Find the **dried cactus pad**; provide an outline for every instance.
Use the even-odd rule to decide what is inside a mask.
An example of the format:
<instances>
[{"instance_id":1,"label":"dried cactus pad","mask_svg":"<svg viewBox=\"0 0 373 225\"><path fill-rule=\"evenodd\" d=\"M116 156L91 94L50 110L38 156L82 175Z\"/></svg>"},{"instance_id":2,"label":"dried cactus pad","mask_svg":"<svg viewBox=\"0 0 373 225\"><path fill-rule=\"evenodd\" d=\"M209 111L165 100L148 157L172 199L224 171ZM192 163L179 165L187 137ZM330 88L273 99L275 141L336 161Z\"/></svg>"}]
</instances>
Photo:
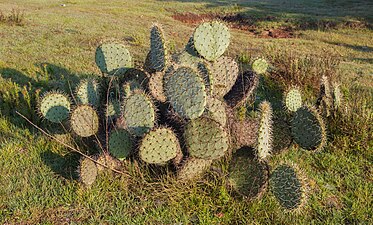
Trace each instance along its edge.
<instances>
[{"instance_id":1,"label":"dried cactus pad","mask_svg":"<svg viewBox=\"0 0 373 225\"><path fill-rule=\"evenodd\" d=\"M151 100L144 92L136 89L133 93L124 100L123 109L123 118L126 126L130 132L136 136L142 136L150 130L154 125L156 118L155 111L155 107Z\"/></svg>"},{"instance_id":2,"label":"dried cactus pad","mask_svg":"<svg viewBox=\"0 0 373 225\"><path fill-rule=\"evenodd\" d=\"M264 74L267 70L269 66L266 60L259 58L261 59L257 59L253 62L252 67L253 71L258 74Z\"/></svg>"},{"instance_id":3,"label":"dried cactus pad","mask_svg":"<svg viewBox=\"0 0 373 225\"><path fill-rule=\"evenodd\" d=\"M98 171L95 163L89 159L87 158L85 158L80 161L79 172L80 181L87 186L91 186L94 182L96 180L97 174Z\"/></svg>"},{"instance_id":4,"label":"dried cactus pad","mask_svg":"<svg viewBox=\"0 0 373 225\"><path fill-rule=\"evenodd\" d=\"M295 142L302 148L308 150L319 150L325 145L326 141L325 127L324 123L322 119L316 110L306 107L300 107L295 113L291 122L291 132Z\"/></svg>"},{"instance_id":5,"label":"dried cactus pad","mask_svg":"<svg viewBox=\"0 0 373 225\"><path fill-rule=\"evenodd\" d=\"M301 91L296 87L292 87L294 88L290 88L285 94L285 105L288 110L292 112L294 112L298 110L302 105L302 100Z\"/></svg>"},{"instance_id":6,"label":"dried cactus pad","mask_svg":"<svg viewBox=\"0 0 373 225\"><path fill-rule=\"evenodd\" d=\"M81 80L78 86L75 91L76 91L76 98L79 104L89 104L98 107L100 99L99 86L99 85L96 80L92 79L83 79L85 80Z\"/></svg>"},{"instance_id":7,"label":"dried cactus pad","mask_svg":"<svg viewBox=\"0 0 373 225\"><path fill-rule=\"evenodd\" d=\"M295 209L301 206L303 198L303 190L301 181L299 180L295 170L291 167L287 165L281 165L274 170L271 176L270 181L271 190L278 201L279 201L280 205L289 210Z\"/></svg>"},{"instance_id":8,"label":"dried cactus pad","mask_svg":"<svg viewBox=\"0 0 373 225\"><path fill-rule=\"evenodd\" d=\"M122 129L118 129L110 133L109 142L109 151L111 155L118 159L122 161L130 155L133 148L133 142L132 142L130 133L126 130Z\"/></svg>"},{"instance_id":9,"label":"dried cactus pad","mask_svg":"<svg viewBox=\"0 0 373 225\"><path fill-rule=\"evenodd\" d=\"M199 54L209 61L213 61L219 58L225 52L228 47L230 40L230 34L227 26L219 21L214 21L210 22L206 22L199 25L196 29L193 36L194 45Z\"/></svg>"},{"instance_id":10,"label":"dried cactus pad","mask_svg":"<svg viewBox=\"0 0 373 225\"><path fill-rule=\"evenodd\" d=\"M244 196L251 198L259 197L264 191L267 185L268 181L268 166L263 162L254 159L253 154L253 150L249 148L245 147L240 149L233 154L232 160L229 166L229 175L228 180L231 187L238 193Z\"/></svg>"},{"instance_id":11,"label":"dried cactus pad","mask_svg":"<svg viewBox=\"0 0 373 225\"><path fill-rule=\"evenodd\" d=\"M170 160L176 157L181 150L179 142L176 136L172 130L167 128L158 128L151 131L144 136L141 142L139 149L139 155L142 160L148 163L155 164L161 164L161 165L166 163Z\"/></svg>"},{"instance_id":12,"label":"dried cactus pad","mask_svg":"<svg viewBox=\"0 0 373 225\"><path fill-rule=\"evenodd\" d=\"M184 136L187 148L190 154L190 156L205 159L216 159L222 157L229 148L229 140L228 135L221 125L213 120L205 117L201 117L191 121L187 124L185 129Z\"/></svg>"},{"instance_id":13,"label":"dried cactus pad","mask_svg":"<svg viewBox=\"0 0 373 225\"><path fill-rule=\"evenodd\" d=\"M160 26L156 24L152 26L150 34L150 56L149 60L150 66L153 69L158 72L163 71L166 65L166 55L165 40L163 34L163 32Z\"/></svg>"},{"instance_id":14,"label":"dried cactus pad","mask_svg":"<svg viewBox=\"0 0 373 225\"><path fill-rule=\"evenodd\" d=\"M55 123L59 123L68 118L69 117L70 107L71 104L69 99L65 94L57 92L47 92L41 100L39 104L39 111L42 116L51 122Z\"/></svg>"},{"instance_id":15,"label":"dried cactus pad","mask_svg":"<svg viewBox=\"0 0 373 225\"><path fill-rule=\"evenodd\" d=\"M82 137L88 137L93 135L97 133L99 126L99 120L98 115L95 109L88 105L80 105L75 108L72 112L70 120L71 126L71 127L76 134Z\"/></svg>"},{"instance_id":16,"label":"dried cactus pad","mask_svg":"<svg viewBox=\"0 0 373 225\"><path fill-rule=\"evenodd\" d=\"M107 43L99 46L96 50L95 60L97 65L103 74L104 73L110 75L122 75L127 69L132 67L132 60L131 56L129 52L123 44L113 43Z\"/></svg>"},{"instance_id":17,"label":"dried cactus pad","mask_svg":"<svg viewBox=\"0 0 373 225\"><path fill-rule=\"evenodd\" d=\"M202 115L206 105L206 96L205 85L203 79L192 69L188 67L181 67L172 74L164 78L164 88L165 94L167 98L171 104L174 110L182 117L190 119L195 119Z\"/></svg>"},{"instance_id":18,"label":"dried cactus pad","mask_svg":"<svg viewBox=\"0 0 373 225\"><path fill-rule=\"evenodd\" d=\"M239 73L239 71L237 63L232 59L228 57L222 57L214 61L210 66L211 74L213 74L212 85L213 86L212 91L213 96L220 97L222 97L230 91L232 87L235 83Z\"/></svg>"},{"instance_id":19,"label":"dried cactus pad","mask_svg":"<svg viewBox=\"0 0 373 225\"><path fill-rule=\"evenodd\" d=\"M188 158L187 160L183 162L182 166L178 169L177 174L177 178L180 180L186 181L191 180L198 177L204 173L211 165L213 161L214 160L210 160L195 158Z\"/></svg>"},{"instance_id":20,"label":"dried cactus pad","mask_svg":"<svg viewBox=\"0 0 373 225\"><path fill-rule=\"evenodd\" d=\"M149 87L148 88L153 97L157 100L161 102L166 102L166 95L165 97L163 86L164 86L163 82L164 74L163 72L157 72L153 74L152 75L149 80L149 84L148 82Z\"/></svg>"}]
</instances>

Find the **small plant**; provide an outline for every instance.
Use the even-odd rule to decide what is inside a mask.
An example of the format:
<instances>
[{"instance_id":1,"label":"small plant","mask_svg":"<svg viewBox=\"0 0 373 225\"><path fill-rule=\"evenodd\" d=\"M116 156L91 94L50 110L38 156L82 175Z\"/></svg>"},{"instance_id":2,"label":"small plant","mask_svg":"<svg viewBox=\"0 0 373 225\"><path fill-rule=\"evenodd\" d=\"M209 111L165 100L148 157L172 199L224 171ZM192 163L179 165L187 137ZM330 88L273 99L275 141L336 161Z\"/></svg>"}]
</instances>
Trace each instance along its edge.
<instances>
[{"instance_id":1,"label":"small plant","mask_svg":"<svg viewBox=\"0 0 373 225\"><path fill-rule=\"evenodd\" d=\"M10 14L6 14L1 11L0 12L0 23L4 23L10 25L23 26L25 22L25 16L24 12L19 9L13 9L8 13Z\"/></svg>"}]
</instances>

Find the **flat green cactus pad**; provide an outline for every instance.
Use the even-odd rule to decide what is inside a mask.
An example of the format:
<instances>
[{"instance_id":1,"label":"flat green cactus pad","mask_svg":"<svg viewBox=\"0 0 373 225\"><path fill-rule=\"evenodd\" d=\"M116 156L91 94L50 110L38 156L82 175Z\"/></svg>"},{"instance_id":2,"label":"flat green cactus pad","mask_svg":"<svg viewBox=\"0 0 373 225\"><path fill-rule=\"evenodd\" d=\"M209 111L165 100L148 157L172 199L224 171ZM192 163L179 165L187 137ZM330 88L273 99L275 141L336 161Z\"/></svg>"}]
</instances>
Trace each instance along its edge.
<instances>
[{"instance_id":1,"label":"flat green cactus pad","mask_svg":"<svg viewBox=\"0 0 373 225\"><path fill-rule=\"evenodd\" d=\"M287 165L281 165L276 168L273 172L270 179L270 186L273 193L277 200L279 201L280 205L289 210L292 210L300 207L304 198L303 189L302 184L297 175L296 171L291 167Z\"/></svg>"},{"instance_id":2,"label":"flat green cactus pad","mask_svg":"<svg viewBox=\"0 0 373 225\"><path fill-rule=\"evenodd\" d=\"M165 46L165 41L164 37L163 32L160 26L156 24L154 24L151 29L150 36L150 54L149 61L150 67L156 71L157 72L163 71L165 69L166 65L166 54L167 54Z\"/></svg>"},{"instance_id":3,"label":"flat green cactus pad","mask_svg":"<svg viewBox=\"0 0 373 225\"><path fill-rule=\"evenodd\" d=\"M105 112L107 117L112 117L110 118L119 117L121 113L120 108L121 108L120 103L118 100L109 100L109 103L106 105L107 109L106 109L107 111Z\"/></svg>"},{"instance_id":4,"label":"flat green cactus pad","mask_svg":"<svg viewBox=\"0 0 373 225\"><path fill-rule=\"evenodd\" d=\"M259 74L263 74L267 71L269 66L266 60L264 59L258 58L260 59L256 59L252 64L252 68L255 73Z\"/></svg>"},{"instance_id":5,"label":"flat green cactus pad","mask_svg":"<svg viewBox=\"0 0 373 225\"><path fill-rule=\"evenodd\" d=\"M42 98L40 102L38 107L40 115L47 119L49 121L55 123L59 123L68 118L69 117L70 107L71 104L69 99L65 94L58 92L47 92Z\"/></svg>"},{"instance_id":6,"label":"flat green cactus pad","mask_svg":"<svg viewBox=\"0 0 373 225\"><path fill-rule=\"evenodd\" d=\"M213 120L205 117L200 117L200 118L192 120L187 124L185 129L184 136L187 148L190 154L190 156L198 158L207 159L216 159L222 157L229 148L229 141L228 134L220 124Z\"/></svg>"},{"instance_id":7,"label":"flat green cactus pad","mask_svg":"<svg viewBox=\"0 0 373 225\"><path fill-rule=\"evenodd\" d=\"M209 65L210 71L213 76L212 83L213 88L212 89L212 95L218 98L222 97L230 91L232 87L235 83L239 73L239 71L237 63L232 59L228 57L221 57Z\"/></svg>"},{"instance_id":8,"label":"flat green cactus pad","mask_svg":"<svg viewBox=\"0 0 373 225\"><path fill-rule=\"evenodd\" d=\"M148 163L155 164L160 164L162 165L168 162L169 160L174 159L181 150L179 142L176 136L172 130L168 128L158 128L151 131L144 136L141 142L139 149L139 155L142 160Z\"/></svg>"},{"instance_id":9,"label":"flat green cactus pad","mask_svg":"<svg viewBox=\"0 0 373 225\"><path fill-rule=\"evenodd\" d=\"M185 160L180 168L178 168L177 174L177 178L180 180L185 181L189 181L197 178L201 176L211 165L213 161L214 160L207 160L205 159L193 158L192 157Z\"/></svg>"},{"instance_id":10,"label":"flat green cactus pad","mask_svg":"<svg viewBox=\"0 0 373 225\"><path fill-rule=\"evenodd\" d=\"M133 149L133 142L132 142L130 133L126 130L122 129L118 129L111 132L109 138L109 151L111 155L118 159L122 161L130 155Z\"/></svg>"},{"instance_id":11,"label":"flat green cactus pad","mask_svg":"<svg viewBox=\"0 0 373 225\"><path fill-rule=\"evenodd\" d=\"M70 120L72 130L78 135L82 137L88 137L93 135L97 133L99 126L99 118L97 113L95 109L88 105L78 105L72 112Z\"/></svg>"},{"instance_id":12,"label":"flat green cactus pad","mask_svg":"<svg viewBox=\"0 0 373 225\"><path fill-rule=\"evenodd\" d=\"M125 125L130 132L131 133L136 136L142 136L153 128L156 120L155 107L151 100L143 91L139 90L135 90L132 94L125 99L123 105L123 117Z\"/></svg>"},{"instance_id":13,"label":"flat green cactus pad","mask_svg":"<svg viewBox=\"0 0 373 225\"><path fill-rule=\"evenodd\" d=\"M227 118L226 107L225 103L221 101L218 99L212 97L208 97L207 100L206 110L205 113L207 116L208 117L214 120L224 127L226 126L227 122Z\"/></svg>"},{"instance_id":14,"label":"flat green cactus pad","mask_svg":"<svg viewBox=\"0 0 373 225\"><path fill-rule=\"evenodd\" d=\"M227 26L219 21L214 21L210 22L206 22L199 25L196 29L193 36L194 45L199 54L209 61L213 61L219 58L225 52L228 47L230 40L230 34Z\"/></svg>"},{"instance_id":15,"label":"flat green cactus pad","mask_svg":"<svg viewBox=\"0 0 373 225\"><path fill-rule=\"evenodd\" d=\"M301 106L302 108L302 97L301 92L298 87L293 87L291 88L285 92L284 97L285 98L284 100L286 108L290 111L293 112L297 111Z\"/></svg>"},{"instance_id":16,"label":"flat green cactus pad","mask_svg":"<svg viewBox=\"0 0 373 225\"><path fill-rule=\"evenodd\" d=\"M232 160L229 166L229 173L228 180L230 185L237 193L246 197L251 198L260 197L266 188L268 183L268 167L264 162L260 162L254 158L253 153L253 149L245 147L236 151L233 155Z\"/></svg>"},{"instance_id":17,"label":"flat green cactus pad","mask_svg":"<svg viewBox=\"0 0 373 225\"><path fill-rule=\"evenodd\" d=\"M298 109L295 113L291 122L291 132L295 142L302 148L308 150L320 150L326 143L326 137L325 126L323 121L321 117L315 109L309 108L304 106Z\"/></svg>"},{"instance_id":18,"label":"flat green cactus pad","mask_svg":"<svg viewBox=\"0 0 373 225\"><path fill-rule=\"evenodd\" d=\"M99 89L99 85L96 80L92 79L83 79L85 80L81 80L75 91L76 93L76 98L79 104L88 104L97 107L99 106L100 96Z\"/></svg>"},{"instance_id":19,"label":"flat green cactus pad","mask_svg":"<svg viewBox=\"0 0 373 225\"><path fill-rule=\"evenodd\" d=\"M273 121L273 148L272 153L276 154L288 149L292 142L292 138L290 125L285 119L277 117L275 117Z\"/></svg>"},{"instance_id":20,"label":"flat green cactus pad","mask_svg":"<svg viewBox=\"0 0 373 225\"><path fill-rule=\"evenodd\" d=\"M179 67L174 73L169 76L165 76L164 81L165 81L164 86L165 95L171 104L173 108L180 116L184 118L193 119L197 118L202 115L206 105L206 99L207 95L205 89L205 85L203 79L192 69L188 67Z\"/></svg>"},{"instance_id":21,"label":"flat green cactus pad","mask_svg":"<svg viewBox=\"0 0 373 225\"><path fill-rule=\"evenodd\" d=\"M99 46L96 50L95 60L97 65L102 73L110 75L117 75L115 76L123 75L126 70L132 67L132 58L129 52L123 44L115 43L106 43Z\"/></svg>"},{"instance_id":22,"label":"flat green cactus pad","mask_svg":"<svg viewBox=\"0 0 373 225\"><path fill-rule=\"evenodd\" d=\"M85 158L80 161L80 164L78 172L79 172L80 181L87 186L91 186L94 182L96 180L97 174L98 171L95 163L89 159Z\"/></svg>"}]
</instances>

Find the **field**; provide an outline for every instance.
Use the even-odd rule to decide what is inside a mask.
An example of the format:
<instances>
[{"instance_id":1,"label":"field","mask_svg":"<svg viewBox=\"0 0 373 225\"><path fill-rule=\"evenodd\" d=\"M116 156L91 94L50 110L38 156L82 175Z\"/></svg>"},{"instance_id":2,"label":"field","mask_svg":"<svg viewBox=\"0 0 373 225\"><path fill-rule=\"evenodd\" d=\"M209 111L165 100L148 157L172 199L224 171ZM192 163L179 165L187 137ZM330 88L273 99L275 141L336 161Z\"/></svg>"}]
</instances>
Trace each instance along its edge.
<instances>
[{"instance_id":1,"label":"field","mask_svg":"<svg viewBox=\"0 0 373 225\"><path fill-rule=\"evenodd\" d=\"M373 224L373 9L373 2L366 0L311 0L288 1L264 0L206 1L181 0L177 1L159 0L110 0L106 1L90 0L1 0L0 5L0 214L0 224L346 224ZM45 121L41 121L35 111L36 101L44 91L63 87L64 81L75 82L81 77L97 77L100 73L94 62L95 49L101 40L116 39L125 43L138 66L143 65L149 46L149 27L155 22L162 24L168 41L167 46L172 51L180 51L187 42L197 23L204 18L217 17L230 21L232 38L228 53L243 64L258 56L266 57L280 73L266 75L284 85L292 78L295 83L303 87L310 103L315 102L313 96L317 96L319 75L328 70L341 85L344 98L343 112L329 122L328 144L321 152L313 153L295 148L270 158L271 169L284 160L295 162L308 179L309 192L306 206L296 213L285 212L276 202L272 194L268 191L261 199L250 201L234 196L226 187L225 180L212 170L199 181L181 186L170 176L162 176L152 180L150 168L135 164L127 177L108 172L101 176L91 188L86 188L79 183L75 173L79 155L70 152L63 146L48 139L14 112L18 111L39 125L54 130ZM228 164L225 160L214 166L224 170ZM298 62L304 69L298 69Z\"/></svg>"}]
</instances>

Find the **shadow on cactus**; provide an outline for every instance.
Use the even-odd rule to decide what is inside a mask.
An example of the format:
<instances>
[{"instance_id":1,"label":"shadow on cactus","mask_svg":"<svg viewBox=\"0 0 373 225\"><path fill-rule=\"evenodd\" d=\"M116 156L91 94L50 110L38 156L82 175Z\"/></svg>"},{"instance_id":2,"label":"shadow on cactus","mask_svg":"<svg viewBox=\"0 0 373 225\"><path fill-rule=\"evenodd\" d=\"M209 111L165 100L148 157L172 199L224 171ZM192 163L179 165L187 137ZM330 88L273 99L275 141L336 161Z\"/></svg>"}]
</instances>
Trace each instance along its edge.
<instances>
[{"instance_id":1,"label":"shadow on cactus","mask_svg":"<svg viewBox=\"0 0 373 225\"><path fill-rule=\"evenodd\" d=\"M82 156L79 169L80 179L86 186L95 185L95 179L100 176L102 170L107 169L136 180L133 167L153 169L158 176L167 171L166 175L172 177L173 182L187 182L205 179L203 175L214 165L224 161L230 162L228 179L231 187L238 193L251 199L264 194L268 180L268 164L272 153L279 153L289 147L293 138L302 149L319 150L326 144L326 138L323 119L317 111L302 107L301 91L287 91L284 99L277 84L268 79L267 75L270 65L263 57L254 61L250 70L240 71L241 66L232 58L224 55L228 48L230 40L229 30L224 23L215 21L201 23L196 29L183 50L172 55L167 50L166 36L160 25L155 25L151 28L150 41L150 50L142 70L133 68L132 58L126 46L120 43L103 43L96 50L96 63L102 74L98 77L81 80L74 93L68 95L61 92L49 92L41 100L39 109L41 116L54 123L58 123L67 131L72 131L73 142L65 143L37 127L41 132ZM280 177L276 194L280 190L287 178ZM340 99L338 89L334 93L335 99ZM298 199L299 192L289 193ZM298 202L291 202L290 208L297 206ZM248 111L253 104L260 107ZM335 100L336 104L340 104L341 100ZM288 122L291 117L291 130ZM289 106L287 111L283 105ZM89 145L80 143L94 143Z\"/></svg>"}]
</instances>

